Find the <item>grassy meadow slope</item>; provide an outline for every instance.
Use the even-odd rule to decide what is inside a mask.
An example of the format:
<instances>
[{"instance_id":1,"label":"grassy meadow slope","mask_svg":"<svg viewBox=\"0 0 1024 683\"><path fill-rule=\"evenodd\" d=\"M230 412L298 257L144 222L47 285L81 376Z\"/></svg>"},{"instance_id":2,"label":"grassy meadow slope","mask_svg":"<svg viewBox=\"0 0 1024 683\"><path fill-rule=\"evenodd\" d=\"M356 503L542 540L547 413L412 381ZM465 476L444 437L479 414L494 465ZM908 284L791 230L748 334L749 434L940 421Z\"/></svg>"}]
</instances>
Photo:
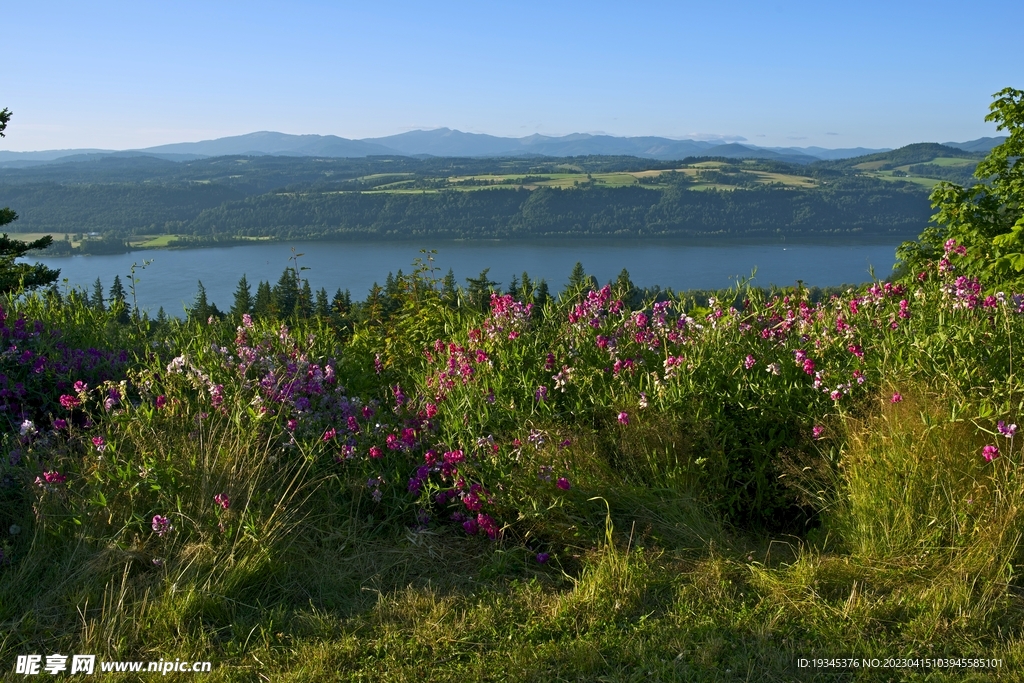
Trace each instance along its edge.
<instances>
[{"instance_id":1,"label":"grassy meadow slope","mask_svg":"<svg viewBox=\"0 0 1024 683\"><path fill-rule=\"evenodd\" d=\"M631 301L631 291L582 284L539 309L529 293L446 299L426 269L405 278L402 307L358 328L341 344L332 318L118 323L114 312L46 295L5 301L2 334L18 351L4 357L5 448L0 581L0 660L32 652L94 653L104 660L212 659L211 680L595 680L891 680L892 670L800 668L800 657L996 657L998 666L976 664L976 680L997 679L1021 667L1021 449L1012 431L1022 403L1013 340L1024 332L1021 297L983 292L975 281L933 268L902 283L878 283L814 304L800 291L738 290L707 300ZM903 668L901 677L924 676L926 669Z\"/></svg>"}]
</instances>

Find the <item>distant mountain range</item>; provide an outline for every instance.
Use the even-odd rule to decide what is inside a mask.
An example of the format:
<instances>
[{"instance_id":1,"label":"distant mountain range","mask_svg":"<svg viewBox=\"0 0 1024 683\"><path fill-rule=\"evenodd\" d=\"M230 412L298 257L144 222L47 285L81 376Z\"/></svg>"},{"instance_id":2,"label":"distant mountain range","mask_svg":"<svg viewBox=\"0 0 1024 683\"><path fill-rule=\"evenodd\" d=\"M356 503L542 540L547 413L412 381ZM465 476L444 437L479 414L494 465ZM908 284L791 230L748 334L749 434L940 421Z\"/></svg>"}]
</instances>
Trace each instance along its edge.
<instances>
[{"instance_id":1,"label":"distant mountain range","mask_svg":"<svg viewBox=\"0 0 1024 683\"><path fill-rule=\"evenodd\" d=\"M260 156L264 155L350 158L386 156L489 157L531 155L557 157L600 155L630 156L662 160L674 160L697 156L768 159L792 163L807 164L823 160L837 160L884 152L890 150L861 148L829 149L818 147L767 148L732 142L672 139L652 136L634 137L619 137L607 135L574 134L558 137L536 135L520 138L501 137L442 128L433 130L419 130L385 137L353 140L331 135L293 135L266 131L205 141L168 144L137 150L118 151L94 149L80 149L21 152L0 151L0 166L11 167L90 160L108 156L149 156L174 161L233 155ZM986 152L1003 141L1003 137L986 137L961 143L947 141L944 145L972 152Z\"/></svg>"}]
</instances>

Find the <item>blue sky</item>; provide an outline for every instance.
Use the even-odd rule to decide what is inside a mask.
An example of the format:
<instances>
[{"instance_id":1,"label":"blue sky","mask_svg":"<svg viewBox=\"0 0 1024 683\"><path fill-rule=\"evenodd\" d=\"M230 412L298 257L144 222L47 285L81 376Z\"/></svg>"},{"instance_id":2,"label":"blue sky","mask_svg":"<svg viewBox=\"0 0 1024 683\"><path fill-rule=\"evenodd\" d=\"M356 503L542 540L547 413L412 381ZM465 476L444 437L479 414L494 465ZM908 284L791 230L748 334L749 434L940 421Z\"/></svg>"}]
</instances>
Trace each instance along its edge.
<instances>
[{"instance_id":1,"label":"blue sky","mask_svg":"<svg viewBox=\"0 0 1024 683\"><path fill-rule=\"evenodd\" d=\"M445 126L466 131L511 136L581 132L678 137L721 136L766 146L893 147L920 141L962 141L996 133L984 120L993 93L1006 86L1024 88L1024 61L1016 35L1024 24L1024 2L973 2L657 2L357 2L58 2L13 0L0 9L3 43L0 67L0 105L15 112L0 150L31 150L90 147L123 149L269 130L363 138Z\"/></svg>"}]
</instances>

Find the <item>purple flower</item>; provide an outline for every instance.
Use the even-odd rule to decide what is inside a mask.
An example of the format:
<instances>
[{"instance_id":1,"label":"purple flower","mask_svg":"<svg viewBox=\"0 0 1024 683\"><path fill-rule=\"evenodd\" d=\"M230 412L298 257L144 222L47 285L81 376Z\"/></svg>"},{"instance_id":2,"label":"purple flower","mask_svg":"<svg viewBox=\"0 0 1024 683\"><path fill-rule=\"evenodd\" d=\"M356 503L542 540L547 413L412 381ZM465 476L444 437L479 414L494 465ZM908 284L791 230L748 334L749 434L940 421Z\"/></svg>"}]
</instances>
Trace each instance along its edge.
<instances>
[{"instance_id":1,"label":"purple flower","mask_svg":"<svg viewBox=\"0 0 1024 683\"><path fill-rule=\"evenodd\" d=\"M744 364L744 368L747 370L751 369L756 363L756 359L751 355L747 355Z\"/></svg>"},{"instance_id":2,"label":"purple flower","mask_svg":"<svg viewBox=\"0 0 1024 683\"><path fill-rule=\"evenodd\" d=\"M230 498L226 494L222 493L217 493L213 498L214 502L219 505L225 510L229 509L230 503Z\"/></svg>"},{"instance_id":3,"label":"purple flower","mask_svg":"<svg viewBox=\"0 0 1024 683\"><path fill-rule=\"evenodd\" d=\"M161 409L165 406L166 402L166 397L163 395L158 395L155 400L155 406L157 409Z\"/></svg>"},{"instance_id":4,"label":"purple flower","mask_svg":"<svg viewBox=\"0 0 1024 683\"><path fill-rule=\"evenodd\" d=\"M152 521L152 529L161 537L173 529L173 527L167 518L158 514L153 516Z\"/></svg>"},{"instance_id":5,"label":"purple flower","mask_svg":"<svg viewBox=\"0 0 1024 683\"><path fill-rule=\"evenodd\" d=\"M1007 425L1004 421L999 421L997 425L997 429L1001 435L1008 438L1012 438L1017 430L1017 424L1011 424Z\"/></svg>"},{"instance_id":6,"label":"purple flower","mask_svg":"<svg viewBox=\"0 0 1024 683\"><path fill-rule=\"evenodd\" d=\"M61 418L58 418L53 421L53 429L58 430L63 429L67 427L67 421Z\"/></svg>"},{"instance_id":7,"label":"purple flower","mask_svg":"<svg viewBox=\"0 0 1024 683\"><path fill-rule=\"evenodd\" d=\"M536 554L536 561L540 564L544 564L548 561L550 557L549 553L542 552Z\"/></svg>"},{"instance_id":8,"label":"purple flower","mask_svg":"<svg viewBox=\"0 0 1024 683\"><path fill-rule=\"evenodd\" d=\"M542 385L537 387L535 391L535 400L540 403L545 402L548 392L547 386Z\"/></svg>"},{"instance_id":9,"label":"purple flower","mask_svg":"<svg viewBox=\"0 0 1024 683\"><path fill-rule=\"evenodd\" d=\"M567 491L571 489L571 485L567 478L561 477L556 480L556 485L559 489Z\"/></svg>"},{"instance_id":10,"label":"purple flower","mask_svg":"<svg viewBox=\"0 0 1024 683\"><path fill-rule=\"evenodd\" d=\"M629 425L629 417L628 413L624 412L620 412L617 417L619 423L623 425Z\"/></svg>"},{"instance_id":11,"label":"purple flower","mask_svg":"<svg viewBox=\"0 0 1024 683\"><path fill-rule=\"evenodd\" d=\"M986 462L990 462L995 459L999 457L1000 453L998 447L990 444L983 447L982 452L984 458Z\"/></svg>"},{"instance_id":12,"label":"purple flower","mask_svg":"<svg viewBox=\"0 0 1024 683\"><path fill-rule=\"evenodd\" d=\"M462 526L467 534L472 535L476 535L479 530L478 524L476 520L471 518L465 521Z\"/></svg>"}]
</instances>

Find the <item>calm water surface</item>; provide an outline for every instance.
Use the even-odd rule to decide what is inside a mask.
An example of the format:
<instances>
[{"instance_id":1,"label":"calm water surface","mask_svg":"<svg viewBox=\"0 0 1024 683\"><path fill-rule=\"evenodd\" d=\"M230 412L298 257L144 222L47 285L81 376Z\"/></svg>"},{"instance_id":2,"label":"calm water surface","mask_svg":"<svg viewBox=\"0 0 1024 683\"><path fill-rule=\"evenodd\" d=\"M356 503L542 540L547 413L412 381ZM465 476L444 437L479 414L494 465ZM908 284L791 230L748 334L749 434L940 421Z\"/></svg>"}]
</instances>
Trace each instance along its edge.
<instances>
[{"instance_id":1,"label":"calm water surface","mask_svg":"<svg viewBox=\"0 0 1024 683\"><path fill-rule=\"evenodd\" d=\"M294 252L303 254L297 260L314 291L323 286L331 297L337 288L349 289L354 299L363 299L375 281L382 286L389 272L411 272L422 247L435 249L439 278L452 268L460 284L489 267L489 278L507 286L512 276L527 271L533 280L546 279L553 292L561 290L577 260L602 283L615 279L624 267L638 286L658 285L679 290L730 287L739 277L748 278L756 268L755 285L789 285L801 278L807 285L828 286L868 281L872 266L878 277L888 276L894 264L897 238L888 243L865 244L837 243L799 244L708 244L638 241L567 242L437 242L428 244L365 242L281 242L209 249L140 251L119 255L35 259L59 270L70 286L89 289L98 276L107 291L116 273L127 288L131 266L153 260L145 269L136 268L138 304L154 314L161 305L169 315L179 315L194 299L200 279L211 301L224 311L230 308L239 278L245 273L254 293L260 279L276 284Z\"/></svg>"}]
</instances>

